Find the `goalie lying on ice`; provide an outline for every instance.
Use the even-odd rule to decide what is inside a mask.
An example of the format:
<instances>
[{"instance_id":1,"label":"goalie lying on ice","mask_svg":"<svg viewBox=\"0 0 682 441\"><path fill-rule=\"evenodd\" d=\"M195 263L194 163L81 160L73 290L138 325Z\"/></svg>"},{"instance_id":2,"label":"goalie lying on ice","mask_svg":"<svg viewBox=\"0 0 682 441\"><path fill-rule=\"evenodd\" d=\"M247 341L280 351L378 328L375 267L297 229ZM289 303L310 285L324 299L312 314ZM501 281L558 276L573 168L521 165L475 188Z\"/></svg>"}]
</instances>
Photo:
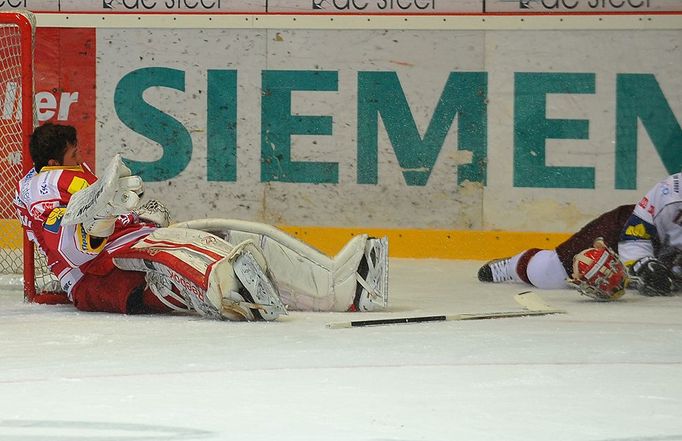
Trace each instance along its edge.
<instances>
[{"instance_id":1,"label":"goalie lying on ice","mask_svg":"<svg viewBox=\"0 0 682 441\"><path fill-rule=\"evenodd\" d=\"M361 235L354 238L333 259L271 226L252 222L218 219L188 221L168 229L168 211L154 200L140 206L143 183L139 177L133 176L117 154L99 180L80 159L75 128L69 126L46 124L35 130L31 138L30 151L35 167L20 180L15 202L19 216L28 236L46 256L51 269L58 278L66 296L79 310L126 313L192 311L208 317L235 320L273 320L290 310L329 311L369 311L385 308L387 300L388 268L388 246L386 238L376 239Z\"/></svg>"}]
</instances>

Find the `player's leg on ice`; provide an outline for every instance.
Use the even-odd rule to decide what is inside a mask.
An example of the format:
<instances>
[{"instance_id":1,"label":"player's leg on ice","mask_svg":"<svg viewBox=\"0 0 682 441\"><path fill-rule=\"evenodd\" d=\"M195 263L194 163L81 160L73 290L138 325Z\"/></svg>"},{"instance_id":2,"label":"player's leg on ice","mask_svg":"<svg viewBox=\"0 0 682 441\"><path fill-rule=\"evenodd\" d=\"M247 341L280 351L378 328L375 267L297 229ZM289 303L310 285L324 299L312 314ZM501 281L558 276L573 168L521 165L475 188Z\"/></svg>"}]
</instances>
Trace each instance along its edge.
<instances>
[{"instance_id":1,"label":"player's leg on ice","mask_svg":"<svg viewBox=\"0 0 682 441\"><path fill-rule=\"evenodd\" d=\"M147 273L146 280L152 292L165 303L195 311L205 316L233 320L273 320L287 311L279 298L278 292L269 274L266 262L257 246L247 240L234 247L220 238L207 232L189 229L160 228L130 247L114 251L112 255L115 265L120 269Z\"/></svg>"},{"instance_id":2,"label":"player's leg on ice","mask_svg":"<svg viewBox=\"0 0 682 441\"><path fill-rule=\"evenodd\" d=\"M388 242L386 238L379 239L361 235L355 236L332 258L271 225L246 221L227 219L198 219L173 225L174 228L190 228L212 232L234 245L244 240L253 240L261 248L279 288L282 300L290 310L321 311L371 311L385 309L388 298Z\"/></svg>"},{"instance_id":3,"label":"player's leg on ice","mask_svg":"<svg viewBox=\"0 0 682 441\"><path fill-rule=\"evenodd\" d=\"M478 275L479 281L496 283L511 282L526 283L542 289L557 289L566 287L567 274L555 250L541 250L536 248L527 250L513 256L489 261L479 269Z\"/></svg>"},{"instance_id":4,"label":"player's leg on ice","mask_svg":"<svg viewBox=\"0 0 682 441\"><path fill-rule=\"evenodd\" d=\"M515 281L520 283L521 281L516 272L516 262L512 262L512 257L505 257L491 260L478 269L478 277L479 281L486 282L498 283Z\"/></svg>"},{"instance_id":5,"label":"player's leg on ice","mask_svg":"<svg viewBox=\"0 0 682 441\"><path fill-rule=\"evenodd\" d=\"M515 282L526 283L542 289L560 289L568 286L566 281L573 272L574 257L587 250L592 248L597 237L601 237L608 248L616 248L621 230L632 212L634 205L624 205L603 214L590 222L553 250L543 250L536 248L523 251L513 256L489 261L478 270L478 277L480 281L497 283L508 282Z\"/></svg>"}]
</instances>

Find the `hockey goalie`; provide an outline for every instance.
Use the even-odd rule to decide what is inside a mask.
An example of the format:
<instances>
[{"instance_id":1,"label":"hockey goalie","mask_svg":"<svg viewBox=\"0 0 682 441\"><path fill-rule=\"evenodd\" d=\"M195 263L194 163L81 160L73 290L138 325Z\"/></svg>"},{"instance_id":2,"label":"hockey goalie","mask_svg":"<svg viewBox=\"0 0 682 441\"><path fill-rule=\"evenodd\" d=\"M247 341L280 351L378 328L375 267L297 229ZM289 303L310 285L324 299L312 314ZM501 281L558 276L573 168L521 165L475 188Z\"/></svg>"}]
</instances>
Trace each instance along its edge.
<instances>
[{"instance_id":1,"label":"hockey goalie","mask_svg":"<svg viewBox=\"0 0 682 441\"><path fill-rule=\"evenodd\" d=\"M322 311L371 311L386 308L388 293L388 244L386 238L377 239L362 235L356 236L333 259L271 226L252 222L221 219L206 219L190 221L169 227L169 212L154 200L142 205L143 181L126 167L118 155L114 157L99 179L80 159L75 127L48 123L36 129L31 137L30 152L35 167L20 180L15 200L18 214L28 236L46 256L50 269L58 278L65 297L80 310L125 313L188 311L212 318L234 320L273 320L291 310ZM42 302L55 304L55 295L50 295Z\"/></svg>"}]
</instances>

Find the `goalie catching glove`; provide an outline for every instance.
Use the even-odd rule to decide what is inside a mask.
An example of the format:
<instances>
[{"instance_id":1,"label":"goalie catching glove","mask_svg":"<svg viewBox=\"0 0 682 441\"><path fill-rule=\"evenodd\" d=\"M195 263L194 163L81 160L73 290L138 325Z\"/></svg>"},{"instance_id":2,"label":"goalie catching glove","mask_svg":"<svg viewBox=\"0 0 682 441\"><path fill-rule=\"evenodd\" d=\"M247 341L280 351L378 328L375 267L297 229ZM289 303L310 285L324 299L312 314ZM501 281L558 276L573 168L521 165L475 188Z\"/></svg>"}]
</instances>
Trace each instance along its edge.
<instances>
[{"instance_id":1,"label":"goalie catching glove","mask_svg":"<svg viewBox=\"0 0 682 441\"><path fill-rule=\"evenodd\" d=\"M84 229L87 234L98 237L107 237L113 233L116 219L119 215L128 214L138 206L143 192L143 182L139 176L133 176L131 170L123 164L121 156L117 154L111 161L100 178L92 185L73 194L67 206L65 215L62 221L62 225L69 225L82 224Z\"/></svg>"},{"instance_id":2,"label":"goalie catching glove","mask_svg":"<svg viewBox=\"0 0 682 441\"><path fill-rule=\"evenodd\" d=\"M602 238L597 238L594 243L594 247L582 251L574 256L573 263L573 273L571 278L567 279L567 283L575 288L582 294L598 301L612 301L622 297L625 292L625 286L628 279L626 271L618 256L614 251L607 247Z\"/></svg>"},{"instance_id":3,"label":"goalie catching glove","mask_svg":"<svg viewBox=\"0 0 682 441\"><path fill-rule=\"evenodd\" d=\"M153 199L151 199L136 209L135 212L141 221L155 224L160 227L168 227L170 224L170 212L165 205L158 201Z\"/></svg>"},{"instance_id":4,"label":"goalie catching glove","mask_svg":"<svg viewBox=\"0 0 682 441\"><path fill-rule=\"evenodd\" d=\"M640 294L647 296L671 296L675 288L675 277L670 269L657 259L653 257L647 256L640 259L629 265L630 278L632 287L636 288Z\"/></svg>"}]
</instances>

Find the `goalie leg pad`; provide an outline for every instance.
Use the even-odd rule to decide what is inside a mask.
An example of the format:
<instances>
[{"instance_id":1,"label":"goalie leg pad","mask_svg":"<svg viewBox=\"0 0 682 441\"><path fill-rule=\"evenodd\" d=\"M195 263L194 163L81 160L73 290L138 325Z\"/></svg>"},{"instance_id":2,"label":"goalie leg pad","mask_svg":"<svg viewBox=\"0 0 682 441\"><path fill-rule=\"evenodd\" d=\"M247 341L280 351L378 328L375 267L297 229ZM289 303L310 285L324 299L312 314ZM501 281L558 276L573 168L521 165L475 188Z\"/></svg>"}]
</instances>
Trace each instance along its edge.
<instances>
[{"instance_id":1,"label":"goalie leg pad","mask_svg":"<svg viewBox=\"0 0 682 441\"><path fill-rule=\"evenodd\" d=\"M212 272L212 276L209 280L209 293L220 293L221 314L226 317L233 320L262 320L271 321L283 314L287 314L286 308L282 303L277 289L259 263L258 259L252 251L242 251L234 260L227 258L217 264Z\"/></svg>"},{"instance_id":2,"label":"goalie leg pad","mask_svg":"<svg viewBox=\"0 0 682 441\"><path fill-rule=\"evenodd\" d=\"M160 251L153 256L154 260L136 255L132 256L128 253L123 257L114 257L114 262L117 268L127 271L146 272L145 279L152 293L157 296L162 303L173 309L182 309L173 307L173 298L178 304L186 306L187 310L196 312L203 316L220 319L222 318L220 311L220 303L214 303L201 283L200 278L193 274L182 274L172 269L177 266L173 263L176 257Z\"/></svg>"},{"instance_id":3,"label":"goalie leg pad","mask_svg":"<svg viewBox=\"0 0 682 441\"><path fill-rule=\"evenodd\" d=\"M233 244L246 240L251 240L259 245L268 264L268 274L274 274L281 298L290 310L313 311L347 311L361 294L363 301L362 310L382 309L387 300L388 278L388 264L387 260L388 244L386 239L370 239L364 234L358 235L351 239L337 255L332 258L271 225L231 219L197 219L173 225L172 228L187 228L209 231ZM361 260L366 259L366 255L372 255L372 275L368 274L367 269L358 273ZM365 282L367 289L360 284Z\"/></svg>"},{"instance_id":4,"label":"goalie leg pad","mask_svg":"<svg viewBox=\"0 0 682 441\"><path fill-rule=\"evenodd\" d=\"M171 310L178 311L187 311L191 309L187 301L175 287L170 278L164 276L161 272L149 271L146 275L145 279L150 290L158 299L161 303Z\"/></svg>"},{"instance_id":5,"label":"goalie leg pad","mask_svg":"<svg viewBox=\"0 0 682 441\"><path fill-rule=\"evenodd\" d=\"M365 251L361 266L363 270L359 270L357 274L358 286L354 306L359 311L373 311L382 310L387 307L388 299L388 240L386 236L382 238L368 238L365 247ZM363 267L367 268L366 273Z\"/></svg>"},{"instance_id":6,"label":"goalie leg pad","mask_svg":"<svg viewBox=\"0 0 682 441\"><path fill-rule=\"evenodd\" d=\"M272 320L287 312L279 299L277 288L269 277L265 260L258 248L249 241L233 246L212 234L197 230L160 228L141 240L129 249L117 252L113 262L121 269L151 273L147 280L152 290L159 298L166 297L175 299L174 303L183 303L204 316L234 320Z\"/></svg>"}]
</instances>

